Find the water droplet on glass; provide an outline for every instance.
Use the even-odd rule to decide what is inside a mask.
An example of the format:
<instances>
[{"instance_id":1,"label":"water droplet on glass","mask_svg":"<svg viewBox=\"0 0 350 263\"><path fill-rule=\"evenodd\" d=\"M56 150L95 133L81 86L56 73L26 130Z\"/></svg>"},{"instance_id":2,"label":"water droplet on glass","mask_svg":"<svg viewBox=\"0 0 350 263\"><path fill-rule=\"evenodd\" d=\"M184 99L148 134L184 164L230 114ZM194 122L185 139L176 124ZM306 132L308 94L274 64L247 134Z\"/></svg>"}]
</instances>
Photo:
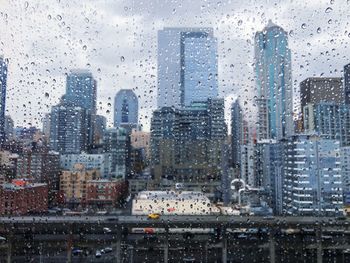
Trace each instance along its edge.
<instances>
[{"instance_id":1,"label":"water droplet on glass","mask_svg":"<svg viewBox=\"0 0 350 263\"><path fill-rule=\"evenodd\" d=\"M292 30L289 31L289 36L292 37L294 36L294 31Z\"/></svg>"},{"instance_id":2,"label":"water droplet on glass","mask_svg":"<svg viewBox=\"0 0 350 263\"><path fill-rule=\"evenodd\" d=\"M303 23L301 26L302 29L305 29L306 27L306 23Z\"/></svg>"},{"instance_id":3,"label":"water droplet on glass","mask_svg":"<svg viewBox=\"0 0 350 263\"><path fill-rule=\"evenodd\" d=\"M125 57L123 56L120 57L121 62L124 62L125 61Z\"/></svg>"},{"instance_id":4,"label":"water droplet on glass","mask_svg":"<svg viewBox=\"0 0 350 263\"><path fill-rule=\"evenodd\" d=\"M243 22L241 21L243 20L239 20L238 22L238 26L241 26Z\"/></svg>"},{"instance_id":5,"label":"water droplet on glass","mask_svg":"<svg viewBox=\"0 0 350 263\"><path fill-rule=\"evenodd\" d=\"M325 13L329 13L334 10L330 7L327 7L325 11Z\"/></svg>"},{"instance_id":6,"label":"water droplet on glass","mask_svg":"<svg viewBox=\"0 0 350 263\"><path fill-rule=\"evenodd\" d=\"M27 9L29 5L29 4L26 0L25 5L25 9Z\"/></svg>"},{"instance_id":7,"label":"water droplet on glass","mask_svg":"<svg viewBox=\"0 0 350 263\"><path fill-rule=\"evenodd\" d=\"M321 33L321 28L319 26L317 29L317 33Z\"/></svg>"},{"instance_id":8,"label":"water droplet on glass","mask_svg":"<svg viewBox=\"0 0 350 263\"><path fill-rule=\"evenodd\" d=\"M62 16L61 15L57 15L57 18L60 22L62 20Z\"/></svg>"},{"instance_id":9,"label":"water droplet on glass","mask_svg":"<svg viewBox=\"0 0 350 263\"><path fill-rule=\"evenodd\" d=\"M85 45L81 48L83 48L83 50L87 50L87 46Z\"/></svg>"}]
</instances>

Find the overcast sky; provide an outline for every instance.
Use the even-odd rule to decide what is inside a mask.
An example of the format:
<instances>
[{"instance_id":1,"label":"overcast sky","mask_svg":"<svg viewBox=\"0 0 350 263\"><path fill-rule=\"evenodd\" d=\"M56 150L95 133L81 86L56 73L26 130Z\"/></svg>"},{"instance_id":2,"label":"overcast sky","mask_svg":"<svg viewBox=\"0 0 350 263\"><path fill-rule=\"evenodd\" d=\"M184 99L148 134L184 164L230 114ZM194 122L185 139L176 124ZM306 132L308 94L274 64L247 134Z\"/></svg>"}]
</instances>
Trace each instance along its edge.
<instances>
[{"instance_id":1,"label":"overcast sky","mask_svg":"<svg viewBox=\"0 0 350 263\"><path fill-rule=\"evenodd\" d=\"M139 97L140 119L146 130L149 128L149 121L156 104L157 60L157 31L163 27L180 26L213 27L219 48L219 87L220 95L227 98L227 105L239 95L247 112L252 110L255 84L253 76L253 39L255 32L263 29L269 18L289 32L289 46L292 51L293 88L297 91L300 81L310 76L341 76L343 66L350 62L350 1L343 0L325 1L245 1L239 0L225 1L173 0L119 1L115 0L103 1L96 0L88 1L79 0L39 1L0 0L0 51L9 61L7 100L7 114L11 115L16 125L27 126L31 124L41 127L41 119L65 92L65 74L72 68L85 68L90 70L98 82L98 112L106 116L111 124L112 118L114 96L120 88L132 88ZM294 98L298 99L298 92Z\"/></svg>"}]
</instances>

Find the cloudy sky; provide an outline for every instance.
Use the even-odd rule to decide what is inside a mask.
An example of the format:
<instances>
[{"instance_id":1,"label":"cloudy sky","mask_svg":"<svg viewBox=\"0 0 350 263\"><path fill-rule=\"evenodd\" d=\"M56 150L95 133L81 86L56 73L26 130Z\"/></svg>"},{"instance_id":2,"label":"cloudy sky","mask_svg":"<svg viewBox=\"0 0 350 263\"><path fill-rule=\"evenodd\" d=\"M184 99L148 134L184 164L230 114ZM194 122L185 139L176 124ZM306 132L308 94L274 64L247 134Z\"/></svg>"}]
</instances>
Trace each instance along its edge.
<instances>
[{"instance_id":1,"label":"cloudy sky","mask_svg":"<svg viewBox=\"0 0 350 263\"><path fill-rule=\"evenodd\" d=\"M25 126L32 125L41 126L41 119L65 92L65 75L71 68L85 68L90 70L98 81L98 112L106 116L111 124L114 96L120 88L132 88L139 97L140 105L140 120L145 129L149 129L149 121L156 104L157 60L157 30L167 27L178 26L213 27L219 44L219 85L220 95L227 98L227 105L239 95L248 115L252 108L255 82L253 76L253 38L255 32L263 29L269 18L289 32L289 45L292 51L293 83L297 102L299 82L310 76L341 76L343 66L350 62L350 0L314 1L266 1L217 0L213 1L175 0L149 0L139 1L97 0L85 1L81 0L19 1L0 0L0 53L9 60L9 67L7 101L7 114L11 115L17 125Z\"/></svg>"}]
</instances>

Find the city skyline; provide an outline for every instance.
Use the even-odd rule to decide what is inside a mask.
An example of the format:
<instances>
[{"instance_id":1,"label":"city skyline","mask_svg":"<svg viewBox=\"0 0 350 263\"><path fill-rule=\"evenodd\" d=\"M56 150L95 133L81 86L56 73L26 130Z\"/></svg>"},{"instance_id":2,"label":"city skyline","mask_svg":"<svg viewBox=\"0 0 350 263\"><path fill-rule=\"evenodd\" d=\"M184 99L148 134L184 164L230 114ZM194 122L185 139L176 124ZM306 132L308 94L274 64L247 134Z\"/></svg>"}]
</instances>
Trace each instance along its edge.
<instances>
[{"instance_id":1,"label":"city skyline","mask_svg":"<svg viewBox=\"0 0 350 263\"><path fill-rule=\"evenodd\" d=\"M347 23L341 19L343 10L350 6L337 3L313 3L301 4L296 2L277 5L272 4L260 8L256 3L247 3L245 11L235 15L233 10L242 10L239 4L223 4L216 7L212 2L202 9L210 15L203 25L203 16L195 16L187 11L182 14L163 19L169 11L185 9L196 10L191 3L185 1L181 7L170 4L163 10L151 3L147 7L141 4L137 6L128 1L115 4L91 4L81 6L77 3L72 3L71 11L63 4L55 4L56 12L43 11L41 6L28 6L17 4L5 7L7 16L2 15L8 25L7 29L1 31L4 44L0 51L10 60L9 71L8 113L12 116L17 125L27 125L30 121L36 126L42 126L35 118L41 118L58 100L64 91L64 75L72 68L88 68L98 81L98 113L105 115L111 124L113 112L111 104L112 98L121 87L132 88L141 98L140 120L147 130L151 113L155 108L156 78L156 32L164 26L210 26L214 28L214 34L218 38L219 70L219 95L232 96L232 94L243 94L242 102L250 109L252 104L253 77L252 79L253 48L252 44L254 33L262 29L269 18L288 32L292 54L293 88L298 90L299 82L308 77L314 76L341 76L342 67L348 62L344 50L348 44L348 37L345 33ZM30 26L44 20L38 28L38 32L48 34L47 41L40 41L35 37L28 43L25 36L19 40L9 35L11 27L14 31L22 14L26 16L26 24ZM135 36L125 35L127 45L115 47L124 44L106 36L107 48L101 41L105 39L105 30L109 33L116 31L116 35L120 35L128 27L134 28ZM101 12L101 16L85 11L86 15L76 21L70 21L69 13L79 7L84 11L91 7ZM79 33L78 28L83 32L96 32L96 41L73 33ZM52 56L48 55L46 46L59 35L61 40L54 43L55 47L52 51ZM140 21L152 23L153 27L148 29L136 28ZM31 11L35 8L40 10L38 18L31 17ZM147 15L148 8L157 14L154 18ZM52 33L47 32L47 23L52 23ZM16 95L20 91L23 95L20 104ZM114 25L101 18L111 17ZM101 63L101 59L107 59L107 64ZM32 52L22 52L24 47L31 47L24 49ZM112 86L116 90L110 95ZM27 108L18 107L25 104ZM337 39L332 38L337 33ZM18 52L14 53L14 46ZM327 7L332 8L326 12ZM131 19L130 14L135 15ZM48 97L43 94L49 93ZM330 46L334 47L332 52ZM306 15L310 13L314 16ZM25 69L29 66L30 70Z\"/></svg>"}]
</instances>

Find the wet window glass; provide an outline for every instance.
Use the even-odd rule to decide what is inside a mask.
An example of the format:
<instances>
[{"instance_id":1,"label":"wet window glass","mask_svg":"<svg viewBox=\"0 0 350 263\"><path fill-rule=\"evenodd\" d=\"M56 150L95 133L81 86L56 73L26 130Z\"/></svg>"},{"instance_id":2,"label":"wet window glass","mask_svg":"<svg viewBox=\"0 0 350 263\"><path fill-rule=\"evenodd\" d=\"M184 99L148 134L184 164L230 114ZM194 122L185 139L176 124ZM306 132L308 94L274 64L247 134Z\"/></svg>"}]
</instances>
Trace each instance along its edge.
<instances>
[{"instance_id":1,"label":"wet window glass","mask_svg":"<svg viewBox=\"0 0 350 263\"><path fill-rule=\"evenodd\" d=\"M324 262L350 262L350 56L348 51L350 40L350 1L330 0L315 1L153 0L72 0L30 1L0 0L0 262Z\"/></svg>"}]
</instances>

